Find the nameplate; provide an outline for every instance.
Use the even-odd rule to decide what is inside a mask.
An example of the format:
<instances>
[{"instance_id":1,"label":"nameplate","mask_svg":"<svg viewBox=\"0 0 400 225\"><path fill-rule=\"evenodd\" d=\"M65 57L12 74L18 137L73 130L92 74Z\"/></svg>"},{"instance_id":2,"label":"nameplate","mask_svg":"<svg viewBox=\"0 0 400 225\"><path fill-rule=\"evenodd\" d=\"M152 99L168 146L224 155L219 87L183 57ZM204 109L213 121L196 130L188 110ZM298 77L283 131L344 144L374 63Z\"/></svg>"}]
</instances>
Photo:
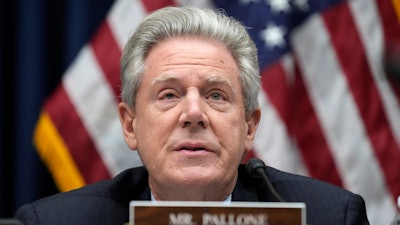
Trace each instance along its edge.
<instances>
[{"instance_id":1,"label":"nameplate","mask_svg":"<svg viewBox=\"0 0 400 225\"><path fill-rule=\"evenodd\" d=\"M130 225L306 225L306 207L304 203L273 203L251 202L233 202L229 203L217 202L209 202L165 201L154 203L150 201L130 201Z\"/></svg>"}]
</instances>

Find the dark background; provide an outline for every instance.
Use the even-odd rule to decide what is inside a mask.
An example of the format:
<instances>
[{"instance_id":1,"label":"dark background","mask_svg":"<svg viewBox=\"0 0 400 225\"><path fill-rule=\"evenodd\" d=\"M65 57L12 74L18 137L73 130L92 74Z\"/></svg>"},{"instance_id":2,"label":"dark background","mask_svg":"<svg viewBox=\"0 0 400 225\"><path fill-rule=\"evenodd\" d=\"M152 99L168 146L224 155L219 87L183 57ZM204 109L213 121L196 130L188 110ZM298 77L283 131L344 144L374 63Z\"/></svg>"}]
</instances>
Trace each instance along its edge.
<instances>
[{"instance_id":1,"label":"dark background","mask_svg":"<svg viewBox=\"0 0 400 225\"><path fill-rule=\"evenodd\" d=\"M30 201L58 192L52 179L47 169L41 161L33 145L32 136L42 105L46 99L58 85L65 70L74 58L82 46L89 40L103 20L114 0L15 0L0 0L0 7L0 218L12 217L19 206Z\"/></svg>"}]
</instances>

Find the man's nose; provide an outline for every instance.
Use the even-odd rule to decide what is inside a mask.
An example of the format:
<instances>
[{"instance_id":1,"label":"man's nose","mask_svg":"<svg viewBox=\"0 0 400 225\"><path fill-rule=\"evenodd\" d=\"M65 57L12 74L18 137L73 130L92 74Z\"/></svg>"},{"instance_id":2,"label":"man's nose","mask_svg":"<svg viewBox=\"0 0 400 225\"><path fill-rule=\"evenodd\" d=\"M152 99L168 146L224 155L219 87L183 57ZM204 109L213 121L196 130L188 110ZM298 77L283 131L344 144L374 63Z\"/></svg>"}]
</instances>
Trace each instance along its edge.
<instances>
[{"instance_id":1,"label":"man's nose","mask_svg":"<svg viewBox=\"0 0 400 225\"><path fill-rule=\"evenodd\" d=\"M179 122L182 127L200 127L205 128L207 127L209 122L207 116L205 112L205 104L204 100L198 91L192 90L186 94L183 104L181 116L180 115Z\"/></svg>"}]
</instances>

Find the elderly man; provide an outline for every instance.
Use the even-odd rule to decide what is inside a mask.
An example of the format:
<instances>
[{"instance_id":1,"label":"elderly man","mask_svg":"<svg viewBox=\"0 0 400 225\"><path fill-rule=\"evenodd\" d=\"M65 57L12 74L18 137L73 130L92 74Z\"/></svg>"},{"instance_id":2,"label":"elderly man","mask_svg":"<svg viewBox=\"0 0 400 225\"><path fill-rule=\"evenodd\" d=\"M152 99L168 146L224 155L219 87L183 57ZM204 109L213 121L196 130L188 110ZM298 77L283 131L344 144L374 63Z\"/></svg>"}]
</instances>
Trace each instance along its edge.
<instances>
[{"instance_id":1,"label":"elderly man","mask_svg":"<svg viewBox=\"0 0 400 225\"><path fill-rule=\"evenodd\" d=\"M256 47L241 24L237 21L221 13L210 10L184 7L167 7L159 10L147 16L130 38L125 47L121 61L122 81L122 101L118 108L125 140L131 149L137 150L145 167L128 169L113 179L89 185L80 189L46 198L24 206L17 212L16 217L28 224L63 224L67 225L92 224L122 224L127 222L129 201L138 200L166 201L170 200L195 201L274 201L274 195L270 193L249 174L241 163L244 155L251 150L255 134L261 114L257 101L260 84L259 70ZM277 192L285 201L296 202L305 202L307 207L307 222L311 224L368 224L364 202L360 196L326 183L312 179L282 172L269 167L263 167Z\"/></svg>"}]
</instances>

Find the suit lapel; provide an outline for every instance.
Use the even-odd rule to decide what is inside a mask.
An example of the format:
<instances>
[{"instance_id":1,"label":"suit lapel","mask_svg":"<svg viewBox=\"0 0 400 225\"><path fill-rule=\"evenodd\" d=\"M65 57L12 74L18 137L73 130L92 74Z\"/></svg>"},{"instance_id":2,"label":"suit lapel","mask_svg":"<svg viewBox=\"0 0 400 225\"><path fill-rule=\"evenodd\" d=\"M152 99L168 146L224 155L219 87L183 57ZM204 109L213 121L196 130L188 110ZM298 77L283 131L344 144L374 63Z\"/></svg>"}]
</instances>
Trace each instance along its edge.
<instances>
[{"instance_id":1,"label":"suit lapel","mask_svg":"<svg viewBox=\"0 0 400 225\"><path fill-rule=\"evenodd\" d=\"M244 165L240 165L238 171L238 179L236 185L232 194L232 201L249 201L256 202L260 201L257 191L255 188L257 185L254 184L255 180L251 178L248 174Z\"/></svg>"}]
</instances>

